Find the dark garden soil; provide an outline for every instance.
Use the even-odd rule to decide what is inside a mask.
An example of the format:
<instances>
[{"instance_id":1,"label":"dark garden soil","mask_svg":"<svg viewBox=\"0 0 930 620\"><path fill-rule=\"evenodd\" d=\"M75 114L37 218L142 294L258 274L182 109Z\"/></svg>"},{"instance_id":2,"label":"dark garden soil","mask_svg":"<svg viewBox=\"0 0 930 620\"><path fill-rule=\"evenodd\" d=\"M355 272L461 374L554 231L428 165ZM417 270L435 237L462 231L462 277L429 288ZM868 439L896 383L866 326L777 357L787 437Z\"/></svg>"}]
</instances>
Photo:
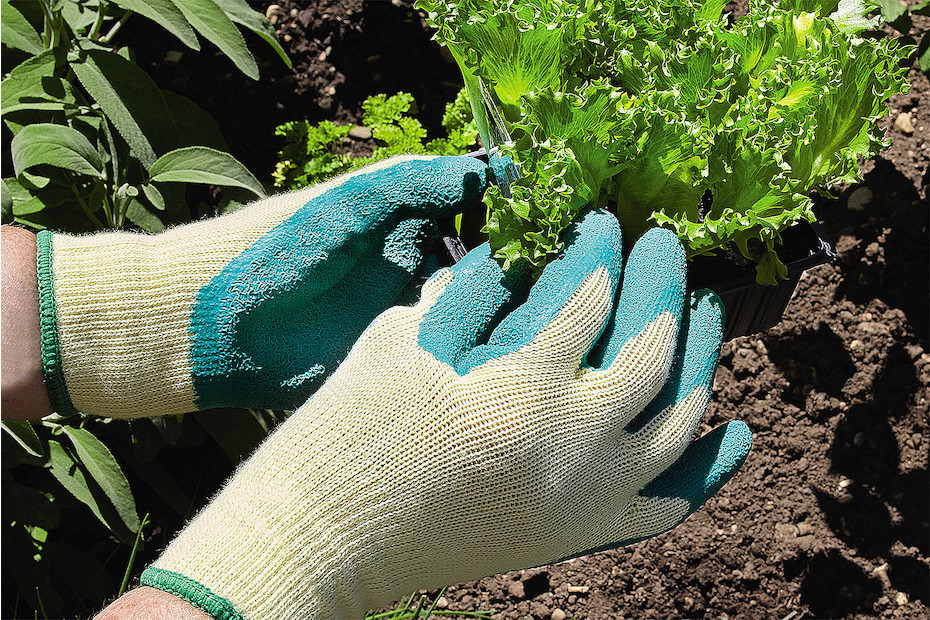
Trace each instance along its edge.
<instances>
[{"instance_id":1,"label":"dark garden soil","mask_svg":"<svg viewBox=\"0 0 930 620\"><path fill-rule=\"evenodd\" d=\"M744 419L754 431L754 448L739 475L684 525L651 541L543 568L504 574L448 588L439 606L459 610L499 610L499 618L772 618L783 619L851 617L930 618L930 529L928 511L928 410L930 406L930 322L928 318L928 197L930 150L930 88L926 77L912 69L910 93L893 99L890 115L882 120L892 144L876 160L863 163L864 183L835 189L840 199L820 202L817 214L838 246L838 261L806 272L781 324L761 334L737 339L724 345L713 400L704 431L731 419ZM461 83L456 68L431 40L422 16L402 1L333 0L309 3L281 2L267 8L295 65L291 72L256 40L249 39L262 58L263 80L251 83L211 50L165 59L171 38L140 30L139 61L164 86L192 97L216 117L233 153L267 181L275 161L274 125L301 118L360 123L360 102L370 94L403 90L414 93L424 124L432 131ZM357 140L348 146L362 154L372 144ZM928 18L915 18L915 27L926 31Z\"/></svg>"}]
</instances>

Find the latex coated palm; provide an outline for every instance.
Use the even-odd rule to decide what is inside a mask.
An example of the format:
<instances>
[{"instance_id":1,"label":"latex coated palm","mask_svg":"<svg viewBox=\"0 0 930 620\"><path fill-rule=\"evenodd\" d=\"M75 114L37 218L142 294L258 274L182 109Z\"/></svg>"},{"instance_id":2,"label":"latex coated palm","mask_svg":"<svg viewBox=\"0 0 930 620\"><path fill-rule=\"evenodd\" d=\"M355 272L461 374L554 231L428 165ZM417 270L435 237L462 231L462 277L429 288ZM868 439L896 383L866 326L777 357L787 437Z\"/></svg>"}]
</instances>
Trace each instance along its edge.
<instances>
[{"instance_id":1,"label":"latex coated palm","mask_svg":"<svg viewBox=\"0 0 930 620\"><path fill-rule=\"evenodd\" d=\"M544 563L651 537L680 523L728 480L741 464L752 442L747 427L736 421L688 445L708 404L721 336L720 302L712 293L698 293L684 304L684 253L673 234L655 229L634 247L619 296L615 294L621 275L620 234L613 216L591 211L569 235L567 252L548 267L526 297L527 282L512 272L506 277L483 246L452 268L440 270L424 287L417 305L386 310L364 333L344 363L315 396L265 442L206 510L187 527L143 577L143 582L181 595L216 617L277 618L356 618L409 592Z\"/></svg>"},{"instance_id":2,"label":"latex coated palm","mask_svg":"<svg viewBox=\"0 0 930 620\"><path fill-rule=\"evenodd\" d=\"M292 409L303 403L344 358L352 344L376 315L397 302L418 276L433 272L439 265L427 259L426 249L437 239L435 220L478 205L487 182L484 163L461 157L390 159L327 183L259 201L229 215L149 235L122 232L83 236L40 233L39 261L44 363L53 403L60 413L74 411L117 417L178 413L223 406Z\"/></svg>"}]
</instances>

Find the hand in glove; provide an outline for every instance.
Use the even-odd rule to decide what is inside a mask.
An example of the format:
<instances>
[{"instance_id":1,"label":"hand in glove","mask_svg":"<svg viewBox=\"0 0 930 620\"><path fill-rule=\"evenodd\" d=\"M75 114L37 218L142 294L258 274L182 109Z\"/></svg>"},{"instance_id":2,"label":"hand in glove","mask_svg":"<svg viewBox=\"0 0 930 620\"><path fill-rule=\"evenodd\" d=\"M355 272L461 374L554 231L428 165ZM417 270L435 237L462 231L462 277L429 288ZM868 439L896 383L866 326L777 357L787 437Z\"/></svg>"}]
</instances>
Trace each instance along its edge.
<instances>
[{"instance_id":1,"label":"hand in glove","mask_svg":"<svg viewBox=\"0 0 930 620\"><path fill-rule=\"evenodd\" d=\"M690 443L707 407L721 340L721 304L711 292L700 292L685 300L685 256L676 238L666 230L651 230L634 246L621 282L620 230L613 216L592 210L568 234L567 248L532 287L513 270L504 275L484 246L450 269L441 269L424 287L417 305L388 309L369 326L332 378L255 452L212 503L171 544L160 559L142 575L142 583L179 595L216 618L356 618L409 592L558 560L653 537L683 521L736 472L749 450L751 435L742 422L732 422Z\"/></svg>"},{"instance_id":2,"label":"hand in glove","mask_svg":"<svg viewBox=\"0 0 930 620\"><path fill-rule=\"evenodd\" d=\"M479 204L486 184L486 166L475 159L460 157L391 159L308 189L269 197L227 216L183 226L156 235L116 232L83 237L43 232L37 237L43 362L53 406L62 414L75 411L114 417L161 415L223 406L292 409L302 404L335 368L373 317L397 302L417 276L431 273L439 266L425 258L425 250L436 237L435 221Z\"/></svg>"}]
</instances>

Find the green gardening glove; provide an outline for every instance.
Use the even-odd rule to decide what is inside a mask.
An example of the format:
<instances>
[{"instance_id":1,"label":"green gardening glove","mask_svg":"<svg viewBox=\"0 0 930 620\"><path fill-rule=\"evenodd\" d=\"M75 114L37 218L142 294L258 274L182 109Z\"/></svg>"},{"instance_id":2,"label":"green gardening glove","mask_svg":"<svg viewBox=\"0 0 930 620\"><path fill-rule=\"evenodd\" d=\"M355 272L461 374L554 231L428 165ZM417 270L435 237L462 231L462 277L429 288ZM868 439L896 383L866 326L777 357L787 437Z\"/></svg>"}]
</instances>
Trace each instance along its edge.
<instances>
[{"instance_id":1,"label":"green gardening glove","mask_svg":"<svg viewBox=\"0 0 930 620\"><path fill-rule=\"evenodd\" d=\"M485 244L427 282L417 305L386 310L368 327L341 366L309 401L273 432L205 510L192 521L142 577L142 583L181 596L217 619L355 619L416 589L428 589L631 543L659 534L683 521L736 472L751 446L747 426L735 421L691 442L708 405L721 339L721 302L710 292L699 293L685 301L685 254L673 233L656 229L646 234L632 250L621 286L620 231L614 216L593 210L567 233L567 248L533 286L513 270L504 276Z\"/></svg>"},{"instance_id":2,"label":"green gardening glove","mask_svg":"<svg viewBox=\"0 0 930 620\"><path fill-rule=\"evenodd\" d=\"M337 365L366 326L384 309L399 302L405 290L439 265L426 259L427 247L437 238L435 221L479 205L487 182L485 164L468 157L405 157L381 162L344 177L300 191L269 197L229 215L172 229L157 235L117 232L85 236L39 233L38 255L43 364L53 405L59 413L81 412L112 417L159 415L219 407L294 409L307 399Z\"/></svg>"}]
</instances>

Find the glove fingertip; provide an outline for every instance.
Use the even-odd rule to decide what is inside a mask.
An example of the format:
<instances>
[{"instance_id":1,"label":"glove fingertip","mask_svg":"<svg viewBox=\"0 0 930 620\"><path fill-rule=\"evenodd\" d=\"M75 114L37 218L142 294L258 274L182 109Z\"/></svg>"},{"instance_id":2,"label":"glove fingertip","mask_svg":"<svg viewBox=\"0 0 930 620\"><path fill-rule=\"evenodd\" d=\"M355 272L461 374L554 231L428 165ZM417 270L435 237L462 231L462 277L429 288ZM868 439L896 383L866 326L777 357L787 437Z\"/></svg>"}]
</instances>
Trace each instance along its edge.
<instances>
[{"instance_id":1,"label":"glove fingertip","mask_svg":"<svg viewBox=\"0 0 930 620\"><path fill-rule=\"evenodd\" d=\"M697 446L704 449L703 457L712 461L701 486L703 496L701 503L721 489L740 468L748 455L752 444L752 433L748 426L742 420L735 420L723 426L719 446L715 446L709 442L707 446Z\"/></svg>"},{"instance_id":2,"label":"glove fingertip","mask_svg":"<svg viewBox=\"0 0 930 620\"><path fill-rule=\"evenodd\" d=\"M719 297L710 290L702 289L691 294L684 309L675 360L669 375L669 380L654 401L625 427L628 432L636 432L668 408L687 399L695 389L703 389L710 396L718 361L723 329L723 305Z\"/></svg>"},{"instance_id":3,"label":"glove fingertip","mask_svg":"<svg viewBox=\"0 0 930 620\"><path fill-rule=\"evenodd\" d=\"M748 426L742 421L734 421L716 428L691 444L677 461L659 476L644 487L641 494L648 497L680 497L690 502L691 512L696 510L725 485L741 467L749 452L752 444L752 434Z\"/></svg>"}]
</instances>

